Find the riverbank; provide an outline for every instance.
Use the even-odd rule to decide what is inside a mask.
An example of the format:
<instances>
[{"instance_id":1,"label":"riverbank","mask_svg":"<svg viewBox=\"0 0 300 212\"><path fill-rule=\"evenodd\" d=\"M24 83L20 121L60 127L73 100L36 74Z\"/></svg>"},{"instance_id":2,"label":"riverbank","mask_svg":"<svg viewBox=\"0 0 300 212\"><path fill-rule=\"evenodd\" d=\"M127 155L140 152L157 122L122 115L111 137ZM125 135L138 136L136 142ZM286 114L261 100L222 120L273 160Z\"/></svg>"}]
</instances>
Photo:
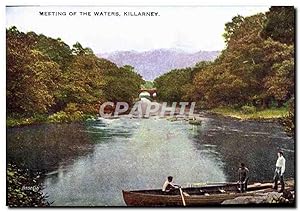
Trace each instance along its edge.
<instances>
[{"instance_id":1,"label":"riverbank","mask_svg":"<svg viewBox=\"0 0 300 212\"><path fill-rule=\"evenodd\" d=\"M291 206L295 205L295 184L294 179L290 179L284 182L286 187L284 191L282 192L278 192L272 189L266 189L265 191L256 193L257 194L251 195L241 196L234 199L225 200L222 204L223 205L257 205L257 204L269 206L272 204L275 206Z\"/></svg>"},{"instance_id":2,"label":"riverbank","mask_svg":"<svg viewBox=\"0 0 300 212\"><path fill-rule=\"evenodd\" d=\"M279 120L279 119L287 117L289 113L288 108L284 107L278 108L258 109L257 109L253 107L243 107L239 109L237 109L229 107L220 107L209 110L208 111L216 114L225 116L239 119L244 120Z\"/></svg>"},{"instance_id":3,"label":"riverbank","mask_svg":"<svg viewBox=\"0 0 300 212\"><path fill-rule=\"evenodd\" d=\"M32 171L22 168L12 164L7 164L7 203L9 207L44 207L52 205L47 200L47 196L44 195L42 191L43 187L42 182L42 172Z\"/></svg>"},{"instance_id":4,"label":"riverbank","mask_svg":"<svg viewBox=\"0 0 300 212\"><path fill-rule=\"evenodd\" d=\"M49 123L68 123L72 122L83 121L94 118L96 116L91 114L86 114L81 111L76 111L71 113L62 111L49 115L38 115L31 117L8 117L6 121L6 127L14 127L30 125L34 124ZM284 118L289 115L288 109L284 107L280 108L273 108L261 110L257 110L252 108L236 109L228 107L221 107L215 108L207 111L211 113L220 115L239 119L244 120L278 120Z\"/></svg>"},{"instance_id":5,"label":"riverbank","mask_svg":"<svg viewBox=\"0 0 300 212\"><path fill-rule=\"evenodd\" d=\"M30 125L34 124L51 123L68 123L73 122L84 121L95 117L94 115L90 114L85 114L81 111L77 111L73 113L69 113L62 111L49 115L39 115L31 117L7 117L6 122L6 126L9 127L16 127Z\"/></svg>"}]
</instances>

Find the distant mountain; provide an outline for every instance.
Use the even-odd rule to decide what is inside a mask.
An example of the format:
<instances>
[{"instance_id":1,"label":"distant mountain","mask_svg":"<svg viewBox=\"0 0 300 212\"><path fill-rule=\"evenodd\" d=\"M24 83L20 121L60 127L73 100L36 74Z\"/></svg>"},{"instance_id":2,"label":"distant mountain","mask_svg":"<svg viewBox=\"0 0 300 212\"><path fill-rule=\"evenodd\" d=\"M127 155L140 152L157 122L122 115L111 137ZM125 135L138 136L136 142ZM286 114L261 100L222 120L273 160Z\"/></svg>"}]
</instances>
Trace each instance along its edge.
<instances>
[{"instance_id":1,"label":"distant mountain","mask_svg":"<svg viewBox=\"0 0 300 212\"><path fill-rule=\"evenodd\" d=\"M220 51L201 51L194 53L190 53L175 49L158 49L154 50L141 52L133 51L118 51L110 53L101 54L97 54L98 57L105 58L117 64L118 66L129 65L133 66L143 77L144 79L149 80L153 80L157 77L173 69L189 67L194 66L198 62L206 60L213 60L219 55Z\"/></svg>"}]
</instances>

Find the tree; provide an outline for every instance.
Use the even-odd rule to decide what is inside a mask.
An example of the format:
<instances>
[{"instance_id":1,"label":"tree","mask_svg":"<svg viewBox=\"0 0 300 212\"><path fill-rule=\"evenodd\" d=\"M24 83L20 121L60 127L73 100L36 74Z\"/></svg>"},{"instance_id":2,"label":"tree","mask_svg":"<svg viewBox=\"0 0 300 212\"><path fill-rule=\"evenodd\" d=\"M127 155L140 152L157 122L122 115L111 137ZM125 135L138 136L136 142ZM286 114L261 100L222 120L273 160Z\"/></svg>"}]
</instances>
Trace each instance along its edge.
<instances>
[{"instance_id":1,"label":"tree","mask_svg":"<svg viewBox=\"0 0 300 212\"><path fill-rule=\"evenodd\" d=\"M225 34L224 32L223 36L225 40L225 43L228 43L232 35L233 35L243 22L244 21L244 17L240 15L236 15L238 16L233 17L231 22L226 23L225 26Z\"/></svg>"},{"instance_id":2,"label":"tree","mask_svg":"<svg viewBox=\"0 0 300 212\"><path fill-rule=\"evenodd\" d=\"M19 31L15 28L7 29L7 105L7 109L9 114L21 114L25 116L30 116L39 113L46 113L48 109L54 104L54 96L59 84L60 72L58 64L48 58L39 51L30 48L34 42L31 37Z\"/></svg>"},{"instance_id":3,"label":"tree","mask_svg":"<svg viewBox=\"0 0 300 212\"><path fill-rule=\"evenodd\" d=\"M187 83L191 82L192 78L193 69L191 68L188 68L184 69L175 69L159 77L154 80L154 85L157 89L158 96L159 100L170 102L179 102L184 100L186 92L184 87Z\"/></svg>"},{"instance_id":4,"label":"tree","mask_svg":"<svg viewBox=\"0 0 300 212\"><path fill-rule=\"evenodd\" d=\"M291 45L294 44L295 32L295 11L294 7L288 6L272 6L268 12L266 13L267 19L267 21L261 33L264 38L271 38L275 41L279 41L279 42Z\"/></svg>"},{"instance_id":5,"label":"tree","mask_svg":"<svg viewBox=\"0 0 300 212\"><path fill-rule=\"evenodd\" d=\"M58 64L59 64L61 71L65 71L70 64L72 60L72 51L69 46L60 39L61 38L55 39L51 38L41 34L42 35L37 35L33 32L30 32L26 34L31 34L32 37L36 37L36 42L33 47L33 48L38 50L42 52L45 56L46 55L52 60Z\"/></svg>"},{"instance_id":6,"label":"tree","mask_svg":"<svg viewBox=\"0 0 300 212\"><path fill-rule=\"evenodd\" d=\"M92 49L88 48L83 48L81 44L78 42L77 42L73 45L72 52L75 55L83 55L88 54L93 55L93 53Z\"/></svg>"},{"instance_id":7,"label":"tree","mask_svg":"<svg viewBox=\"0 0 300 212\"><path fill-rule=\"evenodd\" d=\"M293 46L281 43L270 38L266 39L261 35L267 22L267 16L261 13L247 17L235 16L231 22L227 23L225 29L225 36L227 45L220 55L214 62L209 64L203 63L198 63L194 72L192 72L192 82L186 83L184 89L186 92L185 99L197 101L204 107L229 106L241 106L247 104L257 106L268 107L272 101L277 103L279 107L290 98L294 93L294 57ZM170 87L177 77L173 76L169 81L166 80L162 83L165 88ZM175 89L171 90L174 95L182 87L177 85L178 90Z\"/></svg>"},{"instance_id":8,"label":"tree","mask_svg":"<svg viewBox=\"0 0 300 212\"><path fill-rule=\"evenodd\" d=\"M122 67L120 68L110 69L106 69L105 72L105 83L103 87L104 96L106 101L119 102L127 102L129 105L133 103L136 98L138 98L138 97L140 90L142 84L144 84L144 81L141 76L134 71L133 72L134 69L126 67Z\"/></svg>"},{"instance_id":9,"label":"tree","mask_svg":"<svg viewBox=\"0 0 300 212\"><path fill-rule=\"evenodd\" d=\"M158 94L161 100L176 101L183 99L196 101L203 107L234 106L240 107L244 105L253 105L257 107L268 107L273 103L281 106L294 96L294 79L295 75L294 62L294 8L290 7L271 7L267 14L260 13L247 17L237 16L233 17L232 21L225 24L225 33L223 34L226 43L226 47L215 61L208 63L202 62L198 63L190 71L185 73L183 78L181 70L174 70L155 79L155 84L158 90Z\"/></svg>"},{"instance_id":10,"label":"tree","mask_svg":"<svg viewBox=\"0 0 300 212\"><path fill-rule=\"evenodd\" d=\"M268 95L273 97L278 102L280 107L284 102L289 100L294 94L294 79L295 75L294 62L294 45L288 45L268 39L265 43L265 47L264 48L266 53L265 61L270 64L270 71L267 77L265 78L264 83L265 88Z\"/></svg>"},{"instance_id":11,"label":"tree","mask_svg":"<svg viewBox=\"0 0 300 212\"><path fill-rule=\"evenodd\" d=\"M154 87L154 85L153 81L145 81L145 84L142 85L142 89L153 89Z\"/></svg>"},{"instance_id":12,"label":"tree","mask_svg":"<svg viewBox=\"0 0 300 212\"><path fill-rule=\"evenodd\" d=\"M260 79L265 77L266 72L261 62L263 53L262 48L262 39L258 35L262 28L265 18L263 14L258 14L253 16L244 18L240 16L234 17L232 23L226 23L228 33L227 47L213 63L205 67L202 71L197 73L194 78L195 89L194 90L195 95L199 96L202 104L208 106L208 107L222 105L241 105L249 103L251 104L254 99L259 97L263 86L260 82Z\"/></svg>"},{"instance_id":13,"label":"tree","mask_svg":"<svg viewBox=\"0 0 300 212\"><path fill-rule=\"evenodd\" d=\"M133 66L129 65L124 65L122 68L128 71L130 71L134 72L135 70L135 68Z\"/></svg>"}]
</instances>

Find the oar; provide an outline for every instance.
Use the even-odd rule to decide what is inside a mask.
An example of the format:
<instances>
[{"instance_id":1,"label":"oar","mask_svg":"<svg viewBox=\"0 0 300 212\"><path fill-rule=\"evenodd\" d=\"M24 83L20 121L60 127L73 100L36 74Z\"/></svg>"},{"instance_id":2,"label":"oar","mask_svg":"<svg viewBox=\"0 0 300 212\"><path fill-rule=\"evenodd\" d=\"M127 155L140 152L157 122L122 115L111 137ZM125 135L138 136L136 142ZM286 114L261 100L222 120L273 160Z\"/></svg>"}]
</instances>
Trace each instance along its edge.
<instances>
[{"instance_id":1,"label":"oar","mask_svg":"<svg viewBox=\"0 0 300 212\"><path fill-rule=\"evenodd\" d=\"M189 183L189 185L194 186L210 186L214 185L213 186L231 185L235 185L238 183L232 182L203 182L201 183Z\"/></svg>"},{"instance_id":2,"label":"oar","mask_svg":"<svg viewBox=\"0 0 300 212\"><path fill-rule=\"evenodd\" d=\"M179 187L180 194L182 199L183 205L184 206L186 206L185 200L183 194L181 187Z\"/></svg>"}]
</instances>

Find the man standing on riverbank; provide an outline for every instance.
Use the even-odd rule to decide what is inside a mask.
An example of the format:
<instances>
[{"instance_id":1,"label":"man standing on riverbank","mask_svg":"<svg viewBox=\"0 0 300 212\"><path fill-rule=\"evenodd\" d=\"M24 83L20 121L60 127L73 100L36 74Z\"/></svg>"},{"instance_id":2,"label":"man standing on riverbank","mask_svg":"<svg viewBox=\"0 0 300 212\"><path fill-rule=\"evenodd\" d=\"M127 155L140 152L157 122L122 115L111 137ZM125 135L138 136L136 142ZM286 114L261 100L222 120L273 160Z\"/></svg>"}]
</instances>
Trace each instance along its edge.
<instances>
[{"instance_id":1,"label":"man standing on riverbank","mask_svg":"<svg viewBox=\"0 0 300 212\"><path fill-rule=\"evenodd\" d=\"M278 190L278 180L280 179L281 188L279 192L283 192L284 188L284 182L283 175L285 171L285 163L286 161L283 155L283 153L284 152L280 151L278 153L278 158L276 164L275 172L274 177L274 189Z\"/></svg>"},{"instance_id":2,"label":"man standing on riverbank","mask_svg":"<svg viewBox=\"0 0 300 212\"><path fill-rule=\"evenodd\" d=\"M245 165L244 163L241 163L241 167L238 169L239 181L240 187L240 191L243 192L247 190L248 176L249 170Z\"/></svg>"}]
</instances>

